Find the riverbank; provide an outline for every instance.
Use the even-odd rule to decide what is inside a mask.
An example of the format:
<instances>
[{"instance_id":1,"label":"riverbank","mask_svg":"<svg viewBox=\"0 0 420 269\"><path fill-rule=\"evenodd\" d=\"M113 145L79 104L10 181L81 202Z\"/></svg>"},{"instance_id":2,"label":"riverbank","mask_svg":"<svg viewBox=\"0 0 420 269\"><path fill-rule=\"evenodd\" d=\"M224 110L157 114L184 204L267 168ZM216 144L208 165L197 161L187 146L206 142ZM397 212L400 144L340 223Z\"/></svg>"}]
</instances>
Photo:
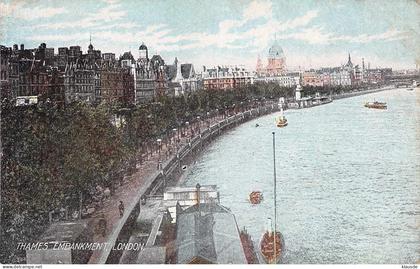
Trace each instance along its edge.
<instances>
[{"instance_id":1,"label":"riverbank","mask_svg":"<svg viewBox=\"0 0 420 269\"><path fill-rule=\"evenodd\" d=\"M107 211L106 218L107 218L110 232L103 238L99 236L95 237L95 242L107 242L111 245L129 238L123 238L122 231L125 231L124 226L129 226L133 219L137 218L140 208L139 204L142 198L150 194L154 194L157 190L165 187L169 181L178 184L183 180L178 180L186 171L181 167L187 163L191 163L196 156L197 152L207 145L209 141L223 133L225 130L249 120L278 111L278 105L273 103L260 108L257 108L238 113L232 116L223 119L219 117L207 123L207 128L199 132L194 137L191 131L177 144L177 149L173 151L163 148L158 155L165 155L169 158L161 164L163 165L158 165L159 159L156 155L151 158L141 165L141 169L132 176L135 179L133 184L123 186L121 191L114 195L112 201L106 204ZM111 255L111 250L105 250L93 254L89 263L98 263L115 262L120 254ZM376 89L368 91L353 93L346 95L338 96L334 99L344 98L381 91L386 89ZM123 216L120 219L117 206L118 199L122 199L127 206ZM114 257L108 260L109 255ZM172 154L168 156L169 151ZM112 203L114 200L115 206Z\"/></svg>"},{"instance_id":2,"label":"riverbank","mask_svg":"<svg viewBox=\"0 0 420 269\"><path fill-rule=\"evenodd\" d=\"M358 96L367 94L379 92L387 90L395 89L395 87L391 86L387 86L383 87L374 89L358 91L354 91L349 93L345 93L338 95L333 95L330 97L334 100L346 98Z\"/></svg>"},{"instance_id":3,"label":"riverbank","mask_svg":"<svg viewBox=\"0 0 420 269\"><path fill-rule=\"evenodd\" d=\"M108 232L104 237L100 235L95 235L94 241L99 243L106 242L112 246L118 243L128 240L129 235L126 234L137 218L140 210L140 203L142 199L164 187L168 181L172 181L183 172L182 165L186 159L191 157L199 148L203 148L208 141L221 134L226 130L243 122L263 115L271 113L278 109L276 105L270 104L263 107L253 109L224 118L217 117L211 121L206 122L207 128L199 128L197 132L190 132L178 142L176 151L168 151L166 148L162 148L158 155L168 155L167 160L158 165L160 158L154 156L145 163L141 167L132 177L133 179L119 189L115 193L106 204L102 210L95 215L93 222L96 222L95 217L105 214L109 227ZM113 252L111 248L94 251L88 263L113 263L117 262L121 253L117 251ZM120 198L126 206L123 216L120 218L117 205Z\"/></svg>"}]
</instances>

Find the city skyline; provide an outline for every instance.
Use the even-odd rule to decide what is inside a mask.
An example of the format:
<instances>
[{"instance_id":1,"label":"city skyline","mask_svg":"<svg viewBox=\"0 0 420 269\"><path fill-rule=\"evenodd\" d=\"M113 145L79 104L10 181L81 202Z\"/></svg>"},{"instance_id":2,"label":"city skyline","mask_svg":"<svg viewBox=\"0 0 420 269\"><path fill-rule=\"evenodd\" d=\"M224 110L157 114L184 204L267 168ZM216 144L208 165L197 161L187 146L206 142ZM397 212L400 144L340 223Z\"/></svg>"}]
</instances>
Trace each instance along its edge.
<instances>
[{"instance_id":1,"label":"city skyline","mask_svg":"<svg viewBox=\"0 0 420 269\"><path fill-rule=\"evenodd\" d=\"M86 1L47 1L42 3L17 1L1 1L0 8L2 12L2 44L7 45L24 43L29 47L35 47L44 41L50 47L81 45L85 52L91 35L93 45L103 52L113 52L118 55L130 50L136 58L139 44L143 43L147 44L152 54L158 53L170 64L176 56L183 62L191 62L200 70L202 65L210 66L219 65L242 65L254 70L258 54L263 60L275 38L283 49L286 56L286 66L293 69L299 66L305 69L345 64L349 52L356 64L360 64L362 58L373 67L414 68L419 61L419 28L418 21L419 5L414 1L372 1L366 2L332 1L324 2L322 6L316 1L305 1L297 5L289 1L222 1L214 2L174 1L169 10L164 2L106 0L98 2ZM404 18L398 14L403 8Z\"/></svg>"}]
</instances>

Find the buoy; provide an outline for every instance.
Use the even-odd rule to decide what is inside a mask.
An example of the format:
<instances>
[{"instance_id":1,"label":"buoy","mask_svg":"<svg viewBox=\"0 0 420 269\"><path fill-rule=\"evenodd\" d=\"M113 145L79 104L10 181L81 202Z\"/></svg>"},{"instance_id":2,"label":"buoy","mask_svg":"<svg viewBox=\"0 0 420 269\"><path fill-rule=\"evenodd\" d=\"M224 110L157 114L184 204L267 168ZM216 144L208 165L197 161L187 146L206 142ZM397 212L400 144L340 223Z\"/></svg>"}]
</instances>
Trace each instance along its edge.
<instances>
[{"instance_id":1,"label":"buoy","mask_svg":"<svg viewBox=\"0 0 420 269\"><path fill-rule=\"evenodd\" d=\"M263 201L263 196L261 192L259 191L254 191L249 194L249 199L252 205L253 204L257 204L261 203L262 199Z\"/></svg>"}]
</instances>

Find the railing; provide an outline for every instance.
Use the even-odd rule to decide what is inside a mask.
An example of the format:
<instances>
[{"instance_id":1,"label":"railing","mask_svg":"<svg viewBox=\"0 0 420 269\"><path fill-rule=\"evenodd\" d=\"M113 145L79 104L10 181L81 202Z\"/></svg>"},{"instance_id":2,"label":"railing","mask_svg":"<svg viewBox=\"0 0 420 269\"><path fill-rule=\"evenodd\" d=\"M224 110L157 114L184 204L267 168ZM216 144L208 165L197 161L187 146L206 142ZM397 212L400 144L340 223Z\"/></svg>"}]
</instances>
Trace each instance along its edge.
<instances>
[{"instance_id":1,"label":"railing","mask_svg":"<svg viewBox=\"0 0 420 269\"><path fill-rule=\"evenodd\" d=\"M198 146L209 139L222 131L226 128L234 127L237 123L253 119L263 114L275 111L276 106L271 105L264 108L247 111L229 117L224 120L205 129L201 133L190 140L187 144L180 146L176 155L172 157L163 164L160 170L156 171L153 175L145 179L146 190L143 190L139 192L137 199L127 206L127 211L130 212L131 219L135 218L136 210L139 211L139 206L140 202L143 197L156 198L156 191L165 185L165 180L175 172L180 170L180 165L184 158L194 150ZM128 215L125 215L121 220L122 224L117 227L113 232L109 244L115 244L123 234L123 227L128 219ZM103 252L99 258L99 263L105 263L110 256L111 249L108 249Z\"/></svg>"}]
</instances>

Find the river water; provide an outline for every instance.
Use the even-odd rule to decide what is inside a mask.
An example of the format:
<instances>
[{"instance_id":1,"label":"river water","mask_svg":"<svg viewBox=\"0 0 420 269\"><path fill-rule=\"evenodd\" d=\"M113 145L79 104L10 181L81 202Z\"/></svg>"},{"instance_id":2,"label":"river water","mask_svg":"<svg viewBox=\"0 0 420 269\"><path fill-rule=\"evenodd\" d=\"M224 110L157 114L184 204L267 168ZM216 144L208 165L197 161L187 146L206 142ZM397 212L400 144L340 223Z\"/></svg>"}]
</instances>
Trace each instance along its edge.
<instances>
[{"instance_id":1,"label":"river water","mask_svg":"<svg viewBox=\"0 0 420 269\"><path fill-rule=\"evenodd\" d=\"M201 185L216 184L221 195L221 204L231 209L235 215L240 228L246 227L253 240L258 242L266 226L267 218L273 218L273 178L272 131L276 132L278 228L285 237L286 250L283 257L282 263L413 263L420 260L420 205L419 201L420 169L419 147L420 143L420 110L416 102L416 92L396 89L335 101L331 104L300 110L288 110L284 113L290 124L282 129L275 127L275 114L268 115L243 124L229 131L207 147L205 152L190 169L183 184L187 186L194 186L198 181ZM374 99L388 103L388 110L374 110L363 107L364 102ZM259 205L251 205L248 201L248 194L254 190L261 190L265 200ZM261 127L254 127L257 122Z\"/></svg>"}]
</instances>

